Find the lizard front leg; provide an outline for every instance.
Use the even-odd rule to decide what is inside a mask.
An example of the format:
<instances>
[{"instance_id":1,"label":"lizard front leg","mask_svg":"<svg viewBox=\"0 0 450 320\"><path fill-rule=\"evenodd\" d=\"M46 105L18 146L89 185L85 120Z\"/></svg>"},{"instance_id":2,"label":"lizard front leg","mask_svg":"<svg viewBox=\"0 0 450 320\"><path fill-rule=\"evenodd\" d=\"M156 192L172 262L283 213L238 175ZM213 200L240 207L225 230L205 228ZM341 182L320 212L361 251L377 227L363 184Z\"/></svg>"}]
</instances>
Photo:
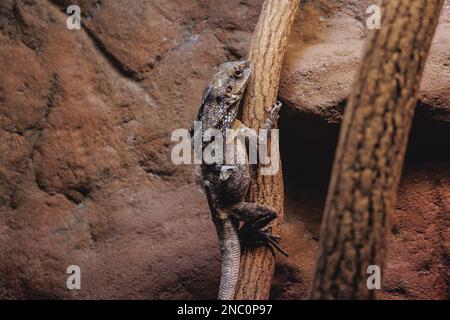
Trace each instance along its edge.
<instances>
[{"instance_id":1,"label":"lizard front leg","mask_svg":"<svg viewBox=\"0 0 450 320\"><path fill-rule=\"evenodd\" d=\"M282 102L278 101L271 107L273 108L267 108L269 107L264 108L265 114L265 121L261 129L265 129L270 131L270 129L274 128L275 125L279 117L279 112L282 106Z\"/></svg>"},{"instance_id":2,"label":"lizard front leg","mask_svg":"<svg viewBox=\"0 0 450 320\"><path fill-rule=\"evenodd\" d=\"M279 112L282 106L282 102L278 101L270 108L268 107L264 108L265 115L264 118L264 123L261 129L269 130L267 131L270 136L270 131L275 125L279 117ZM258 134L253 130L244 125L242 122L237 119L234 120L232 128L235 129L240 130L244 136L248 136L254 138L258 138Z\"/></svg>"}]
</instances>

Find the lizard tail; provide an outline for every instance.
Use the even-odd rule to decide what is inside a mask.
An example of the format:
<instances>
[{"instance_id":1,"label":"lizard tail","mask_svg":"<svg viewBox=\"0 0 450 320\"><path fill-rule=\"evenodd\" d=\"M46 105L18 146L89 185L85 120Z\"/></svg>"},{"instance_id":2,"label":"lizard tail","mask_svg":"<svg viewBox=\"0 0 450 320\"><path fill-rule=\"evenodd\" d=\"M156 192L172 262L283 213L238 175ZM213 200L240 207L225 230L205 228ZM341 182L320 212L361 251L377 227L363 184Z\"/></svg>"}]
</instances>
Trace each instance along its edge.
<instances>
[{"instance_id":1,"label":"lizard tail","mask_svg":"<svg viewBox=\"0 0 450 320\"><path fill-rule=\"evenodd\" d=\"M222 224L220 228L217 228L219 238L221 255L222 257L222 265L220 285L218 300L233 300L235 293L239 274L240 258L240 244L238 234L238 226L234 222L227 219Z\"/></svg>"}]
</instances>

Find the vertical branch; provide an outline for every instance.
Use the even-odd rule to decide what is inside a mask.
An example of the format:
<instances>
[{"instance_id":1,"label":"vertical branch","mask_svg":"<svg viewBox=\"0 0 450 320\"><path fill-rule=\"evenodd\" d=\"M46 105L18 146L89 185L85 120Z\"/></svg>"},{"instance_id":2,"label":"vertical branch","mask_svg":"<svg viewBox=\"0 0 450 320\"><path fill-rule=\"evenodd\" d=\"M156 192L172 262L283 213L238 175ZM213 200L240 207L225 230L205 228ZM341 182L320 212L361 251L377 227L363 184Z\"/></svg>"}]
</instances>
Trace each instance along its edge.
<instances>
[{"instance_id":1,"label":"vertical branch","mask_svg":"<svg viewBox=\"0 0 450 320\"><path fill-rule=\"evenodd\" d=\"M374 264L383 269L386 235L388 231L388 216L393 209L397 187L400 179L409 132L416 102L416 98L425 63L443 4L444 0L406 0L392 1L384 0L382 8L382 20L381 29L373 32L367 42L366 50L354 83L342 125L322 224L318 263L311 289L311 299L362 299L375 298L375 291L367 288L367 267Z\"/></svg>"},{"instance_id":2,"label":"vertical branch","mask_svg":"<svg viewBox=\"0 0 450 320\"><path fill-rule=\"evenodd\" d=\"M243 122L250 128L259 129L264 122L264 108L272 106L276 102L282 62L287 44L288 37L300 0L265 0L256 29L254 33L249 55L249 59L253 66L253 71L243 103ZM241 260L240 275L235 299L268 299L270 287L275 264L275 257L272 250L264 246L243 247ZM249 194L248 201L269 205L277 209L278 215L277 219L272 225L272 231L276 234L280 232L280 227L283 217L283 208L284 194L281 170L273 176L263 176L257 172L253 173Z\"/></svg>"}]
</instances>

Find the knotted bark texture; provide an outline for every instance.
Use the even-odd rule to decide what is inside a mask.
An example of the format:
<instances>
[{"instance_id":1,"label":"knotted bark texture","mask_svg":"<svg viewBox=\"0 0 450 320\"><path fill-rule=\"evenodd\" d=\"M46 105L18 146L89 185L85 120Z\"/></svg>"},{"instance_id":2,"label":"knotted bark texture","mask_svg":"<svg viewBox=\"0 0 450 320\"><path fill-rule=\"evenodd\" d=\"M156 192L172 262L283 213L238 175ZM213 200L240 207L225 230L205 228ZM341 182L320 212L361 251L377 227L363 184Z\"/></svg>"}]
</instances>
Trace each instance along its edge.
<instances>
[{"instance_id":1,"label":"knotted bark texture","mask_svg":"<svg viewBox=\"0 0 450 320\"><path fill-rule=\"evenodd\" d=\"M253 66L253 72L243 104L243 121L248 127L257 129L261 127L264 122L264 108L272 106L276 102L282 62L287 44L288 37L300 0L265 0L253 37L249 54L249 59ZM275 253L265 245L260 246L243 247L241 262L239 282L235 297L237 299L268 299L270 287L275 265ZM265 204L276 208L279 215L272 225L272 232L277 235L280 231L280 225L283 219L283 204L284 196L281 165L278 174L264 176L256 172L252 172L252 179L249 192L248 201Z\"/></svg>"},{"instance_id":2,"label":"knotted bark texture","mask_svg":"<svg viewBox=\"0 0 450 320\"><path fill-rule=\"evenodd\" d=\"M378 265L383 270L386 236L388 232L388 216L394 206L397 187L400 179L410 127L412 121L417 94L425 63L444 0L402 0L400 1L384 1L382 8L382 20L381 29L374 32L368 39L364 56L353 86L351 96L345 114L335 158L322 225L318 264L312 285L310 297L314 299L374 299L376 290L367 289L367 266Z\"/></svg>"}]
</instances>

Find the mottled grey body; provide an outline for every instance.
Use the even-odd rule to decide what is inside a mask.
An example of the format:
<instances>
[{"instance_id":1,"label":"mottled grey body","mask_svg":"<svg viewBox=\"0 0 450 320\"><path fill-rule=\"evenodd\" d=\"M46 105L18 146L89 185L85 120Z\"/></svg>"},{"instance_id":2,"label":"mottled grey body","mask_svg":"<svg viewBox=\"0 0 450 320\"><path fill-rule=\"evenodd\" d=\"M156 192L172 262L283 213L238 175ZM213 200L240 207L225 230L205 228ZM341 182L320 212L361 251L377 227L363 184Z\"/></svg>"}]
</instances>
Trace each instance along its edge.
<instances>
[{"instance_id":1,"label":"mottled grey body","mask_svg":"<svg viewBox=\"0 0 450 320\"><path fill-rule=\"evenodd\" d=\"M260 230L277 216L272 208L254 203L245 202L250 182L250 169L248 163L242 164L210 164L202 163L201 168L201 180L207 197L213 221L215 225L219 240L222 259L222 266L220 286L218 299L234 299L239 272L240 258L240 245L239 232L240 220L248 223L242 227L246 234L257 234L257 239L267 241L275 245L278 238ZM251 64L245 61L223 63L211 82L205 89L197 120L202 122L202 135L207 130L212 128L221 130L223 137L225 155L226 130L232 128L246 128L236 118L241 100L248 82L251 72ZM282 105L278 104L268 113L267 122L269 129L278 116L278 110ZM208 144L204 143L203 148Z\"/></svg>"}]
</instances>

